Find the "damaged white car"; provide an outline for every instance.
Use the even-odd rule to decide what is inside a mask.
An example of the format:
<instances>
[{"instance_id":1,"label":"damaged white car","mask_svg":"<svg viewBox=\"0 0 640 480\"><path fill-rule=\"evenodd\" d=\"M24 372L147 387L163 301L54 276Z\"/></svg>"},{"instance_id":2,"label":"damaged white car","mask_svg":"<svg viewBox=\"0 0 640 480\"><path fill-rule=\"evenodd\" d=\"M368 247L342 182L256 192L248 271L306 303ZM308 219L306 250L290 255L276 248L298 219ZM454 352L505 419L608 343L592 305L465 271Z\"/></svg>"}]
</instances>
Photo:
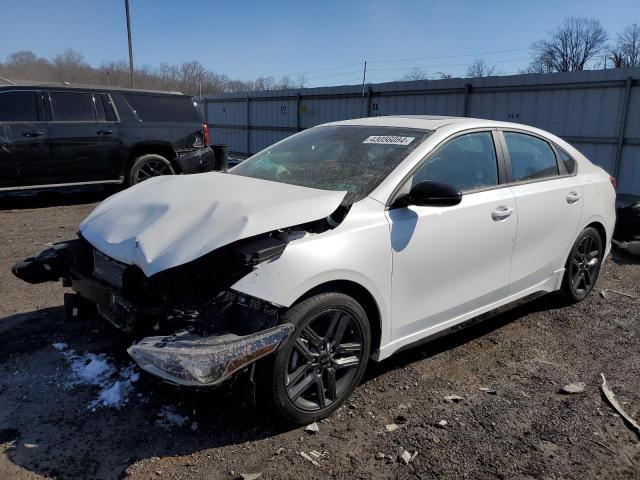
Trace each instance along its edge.
<instances>
[{"instance_id":1,"label":"damaged white car","mask_svg":"<svg viewBox=\"0 0 640 480\"><path fill-rule=\"evenodd\" d=\"M563 289L572 301L582 300L594 286L603 259L608 252L615 219L615 193L611 178L565 141L539 129L509 123L452 117L381 117L338 122L315 127L283 140L225 173L153 178L121 192L102 202L80 226L78 239L60 244L13 266L14 274L28 282L60 281L77 293L65 295L68 314L94 310L121 329L137 333L140 339L127 350L142 369L174 384L201 387L217 385L237 372L255 366L254 376L284 417L303 424L327 416L342 404L362 378L368 360L379 361L398 351L547 292Z\"/></svg>"}]
</instances>

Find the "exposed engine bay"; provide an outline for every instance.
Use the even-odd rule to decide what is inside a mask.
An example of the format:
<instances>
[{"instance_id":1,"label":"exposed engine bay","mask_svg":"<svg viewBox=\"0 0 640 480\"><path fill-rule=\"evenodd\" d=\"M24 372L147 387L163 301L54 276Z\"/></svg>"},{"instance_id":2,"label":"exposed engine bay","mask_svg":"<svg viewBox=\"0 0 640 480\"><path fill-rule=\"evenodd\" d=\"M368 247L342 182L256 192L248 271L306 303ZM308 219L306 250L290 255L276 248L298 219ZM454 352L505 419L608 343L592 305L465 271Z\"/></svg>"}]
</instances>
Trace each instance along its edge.
<instances>
[{"instance_id":1,"label":"exposed engine bay","mask_svg":"<svg viewBox=\"0 0 640 480\"><path fill-rule=\"evenodd\" d=\"M242 239L219 248L190 262L164 270L147 277L140 267L119 262L97 249L79 233L77 239L56 244L37 255L17 263L12 270L16 276L29 283L59 281L77 293L64 295L66 316L88 316L96 313L123 331L130 332L142 339L129 347L128 352L144 370L171 383L193 386L208 386L218 384L240 370L277 349L293 330L292 324L279 324L279 319L284 310L281 306L234 291L231 286L261 264L278 258L290 242L306 235L319 234L340 224L350 207L341 206L327 218Z\"/></svg>"}]
</instances>

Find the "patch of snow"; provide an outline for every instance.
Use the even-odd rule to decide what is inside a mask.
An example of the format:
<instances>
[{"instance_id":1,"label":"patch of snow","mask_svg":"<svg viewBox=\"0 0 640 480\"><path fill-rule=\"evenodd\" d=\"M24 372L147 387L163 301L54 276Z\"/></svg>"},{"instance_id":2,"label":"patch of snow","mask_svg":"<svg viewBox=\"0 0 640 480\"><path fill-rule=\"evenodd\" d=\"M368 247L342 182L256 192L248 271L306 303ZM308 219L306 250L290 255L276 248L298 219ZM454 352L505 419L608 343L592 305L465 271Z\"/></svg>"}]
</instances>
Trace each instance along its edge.
<instances>
[{"instance_id":1,"label":"patch of snow","mask_svg":"<svg viewBox=\"0 0 640 480\"><path fill-rule=\"evenodd\" d=\"M88 408L94 411L99 407L120 408L127 403L134 388L132 384L139 380L139 374L134 369L133 363L118 371L105 354L97 355L92 353L78 354L73 350L67 350L67 346L57 348L54 343L54 348L62 353L70 368L71 374L66 384L66 388L72 388L78 385L92 385L100 387L97 398L89 403Z\"/></svg>"},{"instance_id":2,"label":"patch of snow","mask_svg":"<svg viewBox=\"0 0 640 480\"><path fill-rule=\"evenodd\" d=\"M175 410L170 406L165 405L161 409L157 415L159 418L155 423L156 426L167 429L177 426L179 427L184 426L189 419L187 416L183 416L175 412Z\"/></svg>"},{"instance_id":3,"label":"patch of snow","mask_svg":"<svg viewBox=\"0 0 640 480\"><path fill-rule=\"evenodd\" d=\"M116 372L116 368L109 362L105 356L91 353L87 353L83 355L75 358L70 358L70 367L79 384L102 385Z\"/></svg>"},{"instance_id":4,"label":"patch of snow","mask_svg":"<svg viewBox=\"0 0 640 480\"><path fill-rule=\"evenodd\" d=\"M61 342L56 343L52 344L52 346L55 350L60 351L66 350L68 348L68 344Z\"/></svg>"}]
</instances>

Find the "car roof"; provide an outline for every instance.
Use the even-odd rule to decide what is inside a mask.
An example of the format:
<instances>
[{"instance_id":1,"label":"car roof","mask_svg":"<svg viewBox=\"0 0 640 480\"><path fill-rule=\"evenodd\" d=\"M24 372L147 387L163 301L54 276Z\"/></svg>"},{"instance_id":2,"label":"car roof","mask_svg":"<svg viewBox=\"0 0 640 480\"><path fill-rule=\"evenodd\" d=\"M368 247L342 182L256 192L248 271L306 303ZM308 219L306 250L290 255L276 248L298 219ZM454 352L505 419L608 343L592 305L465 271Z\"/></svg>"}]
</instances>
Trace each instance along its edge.
<instances>
[{"instance_id":1,"label":"car roof","mask_svg":"<svg viewBox=\"0 0 640 480\"><path fill-rule=\"evenodd\" d=\"M481 127L490 128L515 128L537 132L541 130L525 125L508 122L466 117L419 115L394 115L392 116L383 116L360 118L333 122L325 124L333 126L342 125L381 126L423 129L428 130L436 130L445 126L454 125L461 129Z\"/></svg>"},{"instance_id":2,"label":"car roof","mask_svg":"<svg viewBox=\"0 0 640 480\"><path fill-rule=\"evenodd\" d=\"M73 84L66 82L42 82L32 81L10 80L11 83L0 83L0 90L36 89L67 89L71 90L110 91L118 91L145 94L156 94L188 96L178 91L170 91L148 90L122 87L118 86L93 85L89 84Z\"/></svg>"}]
</instances>

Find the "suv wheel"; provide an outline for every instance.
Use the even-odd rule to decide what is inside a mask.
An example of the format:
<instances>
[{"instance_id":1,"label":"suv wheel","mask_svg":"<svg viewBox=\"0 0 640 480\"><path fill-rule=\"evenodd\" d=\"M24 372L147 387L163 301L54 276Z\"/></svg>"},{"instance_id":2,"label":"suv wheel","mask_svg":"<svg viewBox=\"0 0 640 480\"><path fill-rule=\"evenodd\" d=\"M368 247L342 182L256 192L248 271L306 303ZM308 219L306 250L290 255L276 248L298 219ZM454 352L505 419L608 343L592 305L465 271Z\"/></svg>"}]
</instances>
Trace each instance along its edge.
<instances>
[{"instance_id":1,"label":"suv wheel","mask_svg":"<svg viewBox=\"0 0 640 480\"><path fill-rule=\"evenodd\" d=\"M338 292L316 294L293 307L283 316L282 321L294 324L296 329L270 362L264 376L270 399L280 413L289 420L301 424L306 424L328 416L344 403L359 383L365 370L370 350L370 329L366 313L359 303L349 296Z\"/></svg>"},{"instance_id":2,"label":"suv wheel","mask_svg":"<svg viewBox=\"0 0 640 480\"><path fill-rule=\"evenodd\" d=\"M128 179L128 185L134 185L150 178L163 175L174 175L175 172L170 162L163 156L156 154L146 154L136 158L129 172Z\"/></svg>"},{"instance_id":3,"label":"suv wheel","mask_svg":"<svg viewBox=\"0 0 640 480\"><path fill-rule=\"evenodd\" d=\"M597 230L589 226L580 234L571 251L566 264L562 287L565 294L571 302L578 302L584 299L593 288L599 275L603 254L603 249L602 240Z\"/></svg>"}]
</instances>

